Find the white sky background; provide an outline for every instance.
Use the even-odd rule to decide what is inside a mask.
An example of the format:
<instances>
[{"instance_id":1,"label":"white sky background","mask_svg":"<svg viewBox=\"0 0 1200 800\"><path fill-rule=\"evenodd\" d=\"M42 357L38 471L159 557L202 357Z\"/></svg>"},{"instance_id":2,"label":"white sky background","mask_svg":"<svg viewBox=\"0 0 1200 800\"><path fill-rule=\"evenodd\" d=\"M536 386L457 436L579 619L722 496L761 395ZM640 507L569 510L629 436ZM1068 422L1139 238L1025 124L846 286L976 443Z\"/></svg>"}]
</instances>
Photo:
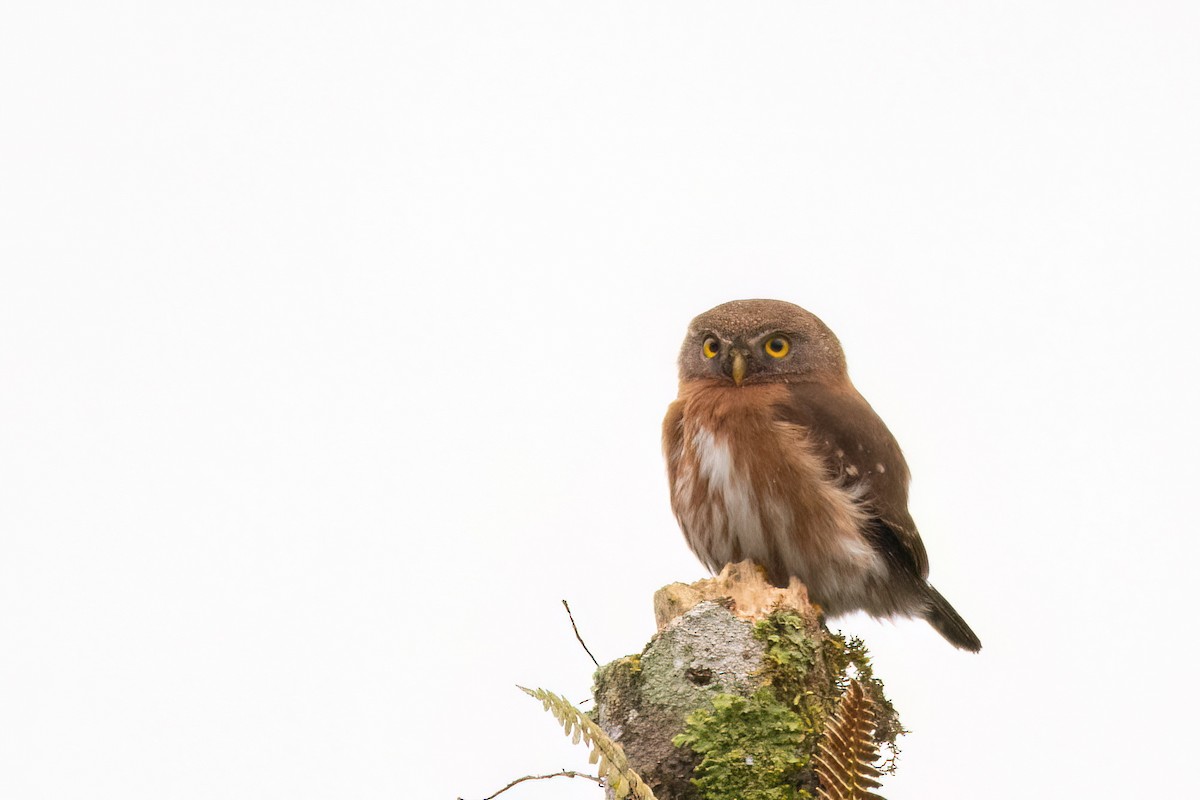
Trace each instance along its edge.
<instances>
[{"instance_id":1,"label":"white sky background","mask_svg":"<svg viewBox=\"0 0 1200 800\"><path fill-rule=\"evenodd\" d=\"M586 767L585 755L515 683L588 697L592 670L558 602L568 597L590 648L604 661L640 650L652 633L651 593L665 583L703 577L669 511L658 426L675 389L674 360L689 318L726 299L777 296L813 309L842 337L855 382L902 442L914 475L912 509L931 554L932 579L984 639L979 657L952 650L926 624L846 618L834 626L864 637L911 734L887 798L1157 795L1194 783L1186 769L1163 769L1163 743L1194 739L1196 496L1196 270L1200 253L1200 13L1192 3L454 3L9 3L0 14L0 790L4 798L481 798L520 774ZM593 784L557 780L510 791L517 798L599 798Z\"/></svg>"}]
</instances>

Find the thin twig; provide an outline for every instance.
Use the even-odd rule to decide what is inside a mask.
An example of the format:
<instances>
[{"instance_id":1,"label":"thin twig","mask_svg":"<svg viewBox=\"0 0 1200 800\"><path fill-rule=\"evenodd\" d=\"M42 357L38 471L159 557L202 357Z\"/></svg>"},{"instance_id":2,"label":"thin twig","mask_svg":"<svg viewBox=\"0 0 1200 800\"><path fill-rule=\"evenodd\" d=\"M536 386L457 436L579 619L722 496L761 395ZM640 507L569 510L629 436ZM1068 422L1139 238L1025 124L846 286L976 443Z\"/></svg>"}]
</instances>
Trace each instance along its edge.
<instances>
[{"instance_id":1,"label":"thin twig","mask_svg":"<svg viewBox=\"0 0 1200 800\"><path fill-rule=\"evenodd\" d=\"M585 651L598 669L600 665L583 640L576 625L567 600L563 599L562 603L567 612L573 629L577 639Z\"/></svg>"},{"instance_id":2,"label":"thin twig","mask_svg":"<svg viewBox=\"0 0 1200 800\"><path fill-rule=\"evenodd\" d=\"M517 779L482 800L491 800L506 791L523 782L533 780L542 780L556 777L583 778L593 781L603 786L603 781L599 778L590 774L566 770L562 770L555 773L540 775L528 775ZM463 800L463 798L459 798L456 800Z\"/></svg>"}]
</instances>

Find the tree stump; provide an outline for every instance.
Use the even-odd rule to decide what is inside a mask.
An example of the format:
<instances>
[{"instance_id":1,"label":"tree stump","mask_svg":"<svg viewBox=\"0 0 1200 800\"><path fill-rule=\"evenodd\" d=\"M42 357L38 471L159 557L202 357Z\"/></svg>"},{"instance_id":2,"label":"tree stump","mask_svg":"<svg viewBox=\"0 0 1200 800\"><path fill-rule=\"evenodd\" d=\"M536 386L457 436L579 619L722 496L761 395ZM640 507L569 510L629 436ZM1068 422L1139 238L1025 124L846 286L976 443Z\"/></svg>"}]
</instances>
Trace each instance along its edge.
<instances>
[{"instance_id":1,"label":"tree stump","mask_svg":"<svg viewBox=\"0 0 1200 800\"><path fill-rule=\"evenodd\" d=\"M802 585L794 580L786 590L768 584L763 569L749 561L727 566L718 577L691 584L672 584L656 592L654 606L659 630L641 653L603 665L596 673L594 720L623 748L630 764L661 800L783 800L815 796L816 778L811 761L825 725L850 680L857 677L876 705L878 725L874 738L894 755L896 738L902 731L897 715L872 671L863 643L828 631Z\"/></svg>"}]
</instances>

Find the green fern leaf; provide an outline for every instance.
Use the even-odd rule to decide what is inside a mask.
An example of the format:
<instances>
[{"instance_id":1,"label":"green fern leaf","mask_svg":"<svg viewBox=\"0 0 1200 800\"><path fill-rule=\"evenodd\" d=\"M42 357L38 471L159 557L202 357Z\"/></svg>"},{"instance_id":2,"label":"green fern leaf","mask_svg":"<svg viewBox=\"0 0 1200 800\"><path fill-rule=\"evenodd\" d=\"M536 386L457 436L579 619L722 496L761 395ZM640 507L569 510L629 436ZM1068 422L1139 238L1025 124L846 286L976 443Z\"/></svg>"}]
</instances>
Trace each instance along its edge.
<instances>
[{"instance_id":1,"label":"green fern leaf","mask_svg":"<svg viewBox=\"0 0 1200 800\"><path fill-rule=\"evenodd\" d=\"M600 727L563 697L542 689L533 690L523 687L517 687L542 703L544 709L550 712L563 726L564 732L575 743L583 742L590 747L589 763L598 764L598 771L617 800L631 797L635 800L656 800L651 790L630 766L621 746L610 738Z\"/></svg>"}]
</instances>

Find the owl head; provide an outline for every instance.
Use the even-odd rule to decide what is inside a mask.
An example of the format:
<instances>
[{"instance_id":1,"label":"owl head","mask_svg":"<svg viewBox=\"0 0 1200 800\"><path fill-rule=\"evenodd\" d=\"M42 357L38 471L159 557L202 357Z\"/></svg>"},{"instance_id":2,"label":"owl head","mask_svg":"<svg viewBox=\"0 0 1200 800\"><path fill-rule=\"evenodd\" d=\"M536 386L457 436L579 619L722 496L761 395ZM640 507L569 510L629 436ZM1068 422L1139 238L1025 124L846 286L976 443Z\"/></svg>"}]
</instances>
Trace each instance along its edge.
<instances>
[{"instance_id":1,"label":"owl head","mask_svg":"<svg viewBox=\"0 0 1200 800\"><path fill-rule=\"evenodd\" d=\"M821 320L801 307L782 300L731 300L696 317L690 324L679 358L680 381L699 380L717 380L740 386L745 384L798 382L808 380L837 378L846 375L845 357L838 339Z\"/></svg>"}]
</instances>

